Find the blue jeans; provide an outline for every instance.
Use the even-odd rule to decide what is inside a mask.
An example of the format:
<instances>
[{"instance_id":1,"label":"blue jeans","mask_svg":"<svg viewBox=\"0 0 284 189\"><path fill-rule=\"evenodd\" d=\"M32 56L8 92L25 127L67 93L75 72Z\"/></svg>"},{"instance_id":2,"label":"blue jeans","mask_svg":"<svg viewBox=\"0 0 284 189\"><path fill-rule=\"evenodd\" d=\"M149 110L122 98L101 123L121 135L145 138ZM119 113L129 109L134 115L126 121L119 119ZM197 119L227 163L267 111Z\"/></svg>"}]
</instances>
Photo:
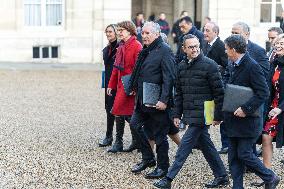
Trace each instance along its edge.
<instances>
[{"instance_id":1,"label":"blue jeans","mask_svg":"<svg viewBox=\"0 0 284 189\"><path fill-rule=\"evenodd\" d=\"M192 153L192 149L197 145L198 147L202 152L211 169L212 170L215 177L219 177L226 176L227 174L225 168L221 159L212 141L211 140L209 132L208 134L208 129L205 125L204 127L198 126L200 127L188 127L188 128L181 141L181 143L177 151L173 164L169 169L167 176L169 178L174 179L174 178L178 173L179 172L190 153Z\"/></svg>"}]
</instances>

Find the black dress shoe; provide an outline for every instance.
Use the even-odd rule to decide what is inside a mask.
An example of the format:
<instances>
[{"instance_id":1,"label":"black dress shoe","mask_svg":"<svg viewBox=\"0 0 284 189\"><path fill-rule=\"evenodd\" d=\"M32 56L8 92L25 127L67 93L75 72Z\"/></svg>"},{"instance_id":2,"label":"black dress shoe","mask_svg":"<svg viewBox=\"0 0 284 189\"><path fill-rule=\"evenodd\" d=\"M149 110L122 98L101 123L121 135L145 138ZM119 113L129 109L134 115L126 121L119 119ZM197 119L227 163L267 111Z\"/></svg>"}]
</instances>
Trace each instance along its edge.
<instances>
[{"instance_id":1,"label":"black dress shoe","mask_svg":"<svg viewBox=\"0 0 284 189\"><path fill-rule=\"evenodd\" d=\"M220 154L227 154L228 152L228 147L224 147L226 148L220 148L222 149L217 152Z\"/></svg>"},{"instance_id":2,"label":"black dress shoe","mask_svg":"<svg viewBox=\"0 0 284 189\"><path fill-rule=\"evenodd\" d=\"M157 167L151 172L146 174L145 177L147 179L156 179L165 177L167 173L167 170L163 170Z\"/></svg>"},{"instance_id":3,"label":"black dress shoe","mask_svg":"<svg viewBox=\"0 0 284 189\"><path fill-rule=\"evenodd\" d=\"M165 189L171 189L171 181L166 177L164 177L164 178L154 183L153 185L158 188Z\"/></svg>"},{"instance_id":4,"label":"black dress shoe","mask_svg":"<svg viewBox=\"0 0 284 189\"><path fill-rule=\"evenodd\" d=\"M105 137L104 139L99 142L99 147L103 147L110 146L112 144L113 138L111 137Z\"/></svg>"},{"instance_id":5,"label":"black dress shoe","mask_svg":"<svg viewBox=\"0 0 284 189\"><path fill-rule=\"evenodd\" d=\"M206 184L205 183L205 187L210 188L215 188L221 186L225 186L229 184L229 180L227 176L223 177L220 177L216 178L212 181Z\"/></svg>"},{"instance_id":6,"label":"black dress shoe","mask_svg":"<svg viewBox=\"0 0 284 189\"><path fill-rule=\"evenodd\" d=\"M149 167L154 167L156 165L156 161L153 159L151 160L141 160L143 161L137 164L132 168L131 172L136 173L138 173L144 170Z\"/></svg>"},{"instance_id":7,"label":"black dress shoe","mask_svg":"<svg viewBox=\"0 0 284 189\"><path fill-rule=\"evenodd\" d=\"M280 177L276 176L275 176L273 180L271 181L273 182L267 183L265 185L265 189L276 189L276 187L279 183L280 181Z\"/></svg>"}]
</instances>

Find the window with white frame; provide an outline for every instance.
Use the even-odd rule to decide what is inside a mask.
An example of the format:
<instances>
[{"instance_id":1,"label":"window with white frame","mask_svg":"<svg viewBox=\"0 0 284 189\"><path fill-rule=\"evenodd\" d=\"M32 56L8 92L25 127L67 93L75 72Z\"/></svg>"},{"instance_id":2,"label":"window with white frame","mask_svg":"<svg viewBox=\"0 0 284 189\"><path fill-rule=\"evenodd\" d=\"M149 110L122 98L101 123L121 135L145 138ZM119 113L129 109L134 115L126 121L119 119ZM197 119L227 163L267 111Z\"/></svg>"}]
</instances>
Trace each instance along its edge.
<instances>
[{"instance_id":1,"label":"window with white frame","mask_svg":"<svg viewBox=\"0 0 284 189\"><path fill-rule=\"evenodd\" d=\"M24 3L25 25L30 26L59 26L62 24L63 14L63 0L24 0Z\"/></svg>"},{"instance_id":2,"label":"window with white frame","mask_svg":"<svg viewBox=\"0 0 284 189\"><path fill-rule=\"evenodd\" d=\"M279 21L281 16L282 10L281 0L261 0L260 11L260 22L265 23L274 23Z\"/></svg>"}]
</instances>

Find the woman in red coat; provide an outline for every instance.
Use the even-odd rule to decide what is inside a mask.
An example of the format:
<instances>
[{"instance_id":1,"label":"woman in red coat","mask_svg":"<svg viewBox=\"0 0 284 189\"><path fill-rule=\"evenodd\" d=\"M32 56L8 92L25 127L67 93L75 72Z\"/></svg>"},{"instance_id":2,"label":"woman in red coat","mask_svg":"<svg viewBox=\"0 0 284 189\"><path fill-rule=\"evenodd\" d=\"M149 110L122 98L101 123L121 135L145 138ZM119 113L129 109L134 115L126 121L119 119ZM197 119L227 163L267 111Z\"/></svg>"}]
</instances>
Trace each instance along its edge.
<instances>
[{"instance_id":1,"label":"woman in red coat","mask_svg":"<svg viewBox=\"0 0 284 189\"><path fill-rule=\"evenodd\" d=\"M112 148L107 151L115 153L119 151L123 151L123 135L124 131L125 121L129 122L134 110L135 99L134 95L127 96L124 90L121 78L123 76L131 74L134 68L137 57L142 48L142 46L136 38L137 34L135 25L130 21L124 21L117 24L118 26L117 30L118 32L118 36L121 41L117 50L114 66L110 80L108 85L107 94L112 96L112 91L115 90L116 94L114 102L111 113L116 116L116 140ZM135 133L131 129L132 137L132 143L127 151L131 151L137 148L136 137L134 137Z\"/></svg>"}]
</instances>

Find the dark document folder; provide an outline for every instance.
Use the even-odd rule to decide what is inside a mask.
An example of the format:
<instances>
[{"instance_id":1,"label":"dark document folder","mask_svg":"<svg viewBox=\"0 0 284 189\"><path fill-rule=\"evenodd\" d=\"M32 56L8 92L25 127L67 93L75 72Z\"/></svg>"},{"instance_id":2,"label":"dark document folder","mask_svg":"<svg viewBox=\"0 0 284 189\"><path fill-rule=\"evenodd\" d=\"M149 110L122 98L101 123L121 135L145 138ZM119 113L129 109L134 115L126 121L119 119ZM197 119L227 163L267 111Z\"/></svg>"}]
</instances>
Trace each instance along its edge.
<instances>
[{"instance_id":1,"label":"dark document folder","mask_svg":"<svg viewBox=\"0 0 284 189\"><path fill-rule=\"evenodd\" d=\"M129 75L122 76L121 78L124 89L124 90L127 96L128 95L129 96L132 91L131 91L129 83L131 76L131 74L127 74Z\"/></svg>"},{"instance_id":2,"label":"dark document folder","mask_svg":"<svg viewBox=\"0 0 284 189\"><path fill-rule=\"evenodd\" d=\"M249 87L240 86L236 85L228 84L226 86L224 98L222 111L229 112L235 112L237 109L238 108L248 102L254 95L253 90ZM259 117L260 115L260 108L259 108L250 116Z\"/></svg>"},{"instance_id":3,"label":"dark document folder","mask_svg":"<svg viewBox=\"0 0 284 189\"><path fill-rule=\"evenodd\" d=\"M143 104L148 107L156 107L156 105L160 97L161 90L161 86L157 84L151 83L143 82Z\"/></svg>"}]
</instances>

